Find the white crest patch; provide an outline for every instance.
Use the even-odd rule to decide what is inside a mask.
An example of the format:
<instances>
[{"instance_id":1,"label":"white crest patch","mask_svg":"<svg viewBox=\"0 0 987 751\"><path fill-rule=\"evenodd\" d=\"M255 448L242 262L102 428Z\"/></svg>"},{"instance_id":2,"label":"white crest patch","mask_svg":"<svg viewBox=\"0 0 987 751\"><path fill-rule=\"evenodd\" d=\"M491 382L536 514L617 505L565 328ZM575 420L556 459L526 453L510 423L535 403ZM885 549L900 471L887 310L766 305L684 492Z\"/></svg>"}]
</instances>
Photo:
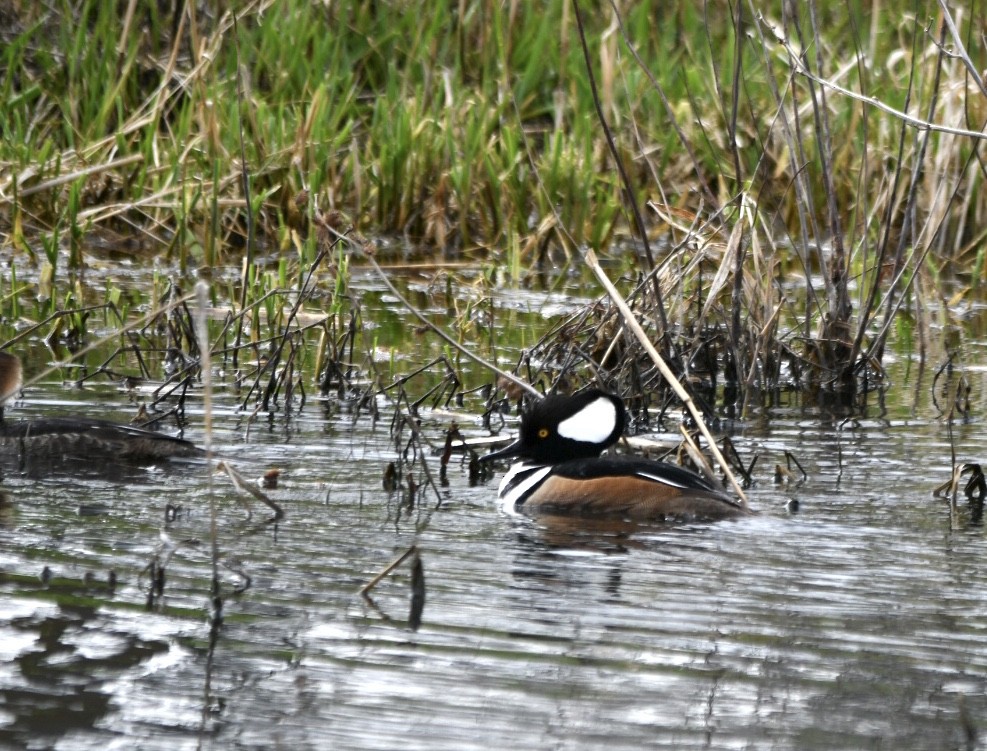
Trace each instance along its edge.
<instances>
[{"instance_id":1,"label":"white crest patch","mask_svg":"<svg viewBox=\"0 0 987 751\"><path fill-rule=\"evenodd\" d=\"M561 437L584 442L602 443L611 435L615 427L617 418L617 411L614 404L610 399L599 397L575 414L558 424L558 432Z\"/></svg>"}]
</instances>

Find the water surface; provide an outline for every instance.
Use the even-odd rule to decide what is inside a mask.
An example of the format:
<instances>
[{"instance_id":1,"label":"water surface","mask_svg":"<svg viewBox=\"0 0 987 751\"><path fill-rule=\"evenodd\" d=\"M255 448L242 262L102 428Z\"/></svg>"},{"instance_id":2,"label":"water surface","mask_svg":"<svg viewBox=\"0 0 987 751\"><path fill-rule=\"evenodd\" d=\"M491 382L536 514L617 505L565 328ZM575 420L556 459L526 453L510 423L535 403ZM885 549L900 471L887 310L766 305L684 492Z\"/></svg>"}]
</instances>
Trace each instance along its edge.
<instances>
[{"instance_id":1,"label":"water surface","mask_svg":"<svg viewBox=\"0 0 987 751\"><path fill-rule=\"evenodd\" d=\"M8 470L1 485L8 499L0 514L0 747L48 749L340 748L355 749L627 748L930 749L985 748L983 718L987 716L987 594L982 583L987 547L983 528L962 504L954 514L931 491L948 477L951 453L944 421L926 399L843 424L792 409L745 427L734 438L745 457L760 456L751 501L760 516L713 525L588 529L507 517L496 507L496 480L471 488L465 465L454 460L440 497L424 492L413 508L381 486L386 465L397 457L387 418L377 422L342 405L310 396L303 410L248 424L231 395L218 393L214 441L216 451L250 478L278 466L282 481L270 494L287 510L283 521L265 525L268 510L255 504L249 519L229 482L200 463L135 469L125 476L86 478ZM61 405L123 420L133 411L126 394L96 385L82 395L53 382L30 389L10 416L50 414ZM365 601L357 590L413 543L419 548L427 584L421 627L409 629L409 568L383 580ZM210 498L216 501L225 619L214 650L209 650ZM980 420L953 425L957 459L983 462L984 428ZM776 487L772 469L792 450L809 474L802 487ZM156 553L168 556L163 596L147 608L150 579L145 569ZM203 417L192 410L186 437L202 443ZM441 445L444 415L425 422L425 434ZM972 369L974 393L984 394L984 371ZM460 415L463 430L479 436L479 422Z\"/></svg>"}]
</instances>

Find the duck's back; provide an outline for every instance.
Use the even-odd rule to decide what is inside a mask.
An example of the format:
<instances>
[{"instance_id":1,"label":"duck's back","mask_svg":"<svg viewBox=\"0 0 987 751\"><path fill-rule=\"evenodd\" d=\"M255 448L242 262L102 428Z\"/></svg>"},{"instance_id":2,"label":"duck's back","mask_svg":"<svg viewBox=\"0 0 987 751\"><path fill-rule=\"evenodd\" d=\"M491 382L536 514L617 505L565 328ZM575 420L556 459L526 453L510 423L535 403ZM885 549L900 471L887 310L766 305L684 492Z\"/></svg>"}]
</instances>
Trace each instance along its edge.
<instances>
[{"instance_id":1,"label":"duck's back","mask_svg":"<svg viewBox=\"0 0 987 751\"><path fill-rule=\"evenodd\" d=\"M96 419L68 417L50 417L21 421L3 421L0 425L0 453L56 458L60 457L91 458L147 459L200 456L203 452L192 443L183 439L144 429Z\"/></svg>"}]
</instances>

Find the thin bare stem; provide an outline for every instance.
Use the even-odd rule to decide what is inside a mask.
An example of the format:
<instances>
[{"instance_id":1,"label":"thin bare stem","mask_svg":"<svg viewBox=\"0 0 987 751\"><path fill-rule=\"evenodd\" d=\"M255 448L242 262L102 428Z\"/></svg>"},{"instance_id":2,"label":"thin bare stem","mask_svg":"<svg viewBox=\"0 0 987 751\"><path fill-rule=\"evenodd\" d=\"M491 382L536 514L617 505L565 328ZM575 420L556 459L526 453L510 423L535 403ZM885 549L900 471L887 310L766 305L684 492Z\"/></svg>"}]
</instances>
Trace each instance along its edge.
<instances>
[{"instance_id":1,"label":"thin bare stem","mask_svg":"<svg viewBox=\"0 0 987 751\"><path fill-rule=\"evenodd\" d=\"M691 143L679 124L673 108L666 95L664 90L648 66L641 58L628 35L615 0L610 0L613 12L625 44L641 70L645 75L660 98L669 122L676 133L681 144L688 154L693 166L693 174L701 185L705 199L713 207L718 205L717 199L706 178L705 171L701 166L699 159Z\"/></svg>"},{"instance_id":2,"label":"thin bare stem","mask_svg":"<svg viewBox=\"0 0 987 751\"><path fill-rule=\"evenodd\" d=\"M926 131L946 133L978 140L987 140L987 132L970 130L943 125L916 117L894 108L884 103L874 96L868 96L854 91L816 74L810 71L800 59L798 54L791 46L789 42L761 17L761 22L773 30L779 42L787 49L796 72L806 78L824 87L848 97L874 107L914 127L920 131Z\"/></svg>"},{"instance_id":3,"label":"thin bare stem","mask_svg":"<svg viewBox=\"0 0 987 751\"><path fill-rule=\"evenodd\" d=\"M367 597L370 591L384 578L393 571L411 556L417 553L417 545L412 545L403 553L395 559L368 582L359 589L359 595Z\"/></svg>"},{"instance_id":4,"label":"thin bare stem","mask_svg":"<svg viewBox=\"0 0 987 751\"><path fill-rule=\"evenodd\" d=\"M375 260L371 254L364 254L368 261L394 296L414 315L425 325L452 347L471 360L495 373L500 377L513 383L539 399L542 396L536 389L525 381L512 374L502 370L495 365L467 349L457 342L427 318L404 297L394 286Z\"/></svg>"},{"instance_id":5,"label":"thin bare stem","mask_svg":"<svg viewBox=\"0 0 987 751\"><path fill-rule=\"evenodd\" d=\"M581 42L588 79L595 108L612 158L620 176L626 200L631 212L638 235L643 246L649 270L654 270L655 264L643 218L633 188L632 183L616 147L615 140L600 103L596 81L591 62L580 10L578 0L573 0L574 13ZM669 334L669 326L659 282L656 277L653 285L662 339L668 342L669 349L672 350L671 338Z\"/></svg>"}]
</instances>

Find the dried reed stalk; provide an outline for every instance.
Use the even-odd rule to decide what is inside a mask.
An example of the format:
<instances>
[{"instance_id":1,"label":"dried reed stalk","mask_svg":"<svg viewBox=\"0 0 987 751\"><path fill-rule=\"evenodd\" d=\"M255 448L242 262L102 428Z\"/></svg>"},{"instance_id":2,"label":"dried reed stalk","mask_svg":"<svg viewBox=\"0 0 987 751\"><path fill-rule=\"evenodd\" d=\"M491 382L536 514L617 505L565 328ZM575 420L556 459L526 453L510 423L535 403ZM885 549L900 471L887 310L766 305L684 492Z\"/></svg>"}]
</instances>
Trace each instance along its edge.
<instances>
[{"instance_id":1,"label":"dried reed stalk","mask_svg":"<svg viewBox=\"0 0 987 751\"><path fill-rule=\"evenodd\" d=\"M626 325L633 333L655 364L665 380L685 405L708 443L713 454L740 500L743 508L748 508L747 499L711 434L700 412L689 393L682 385L651 342L628 305L600 266L594 252L590 249L586 251L584 258L587 264L597 277L620 312Z\"/></svg>"}]
</instances>

